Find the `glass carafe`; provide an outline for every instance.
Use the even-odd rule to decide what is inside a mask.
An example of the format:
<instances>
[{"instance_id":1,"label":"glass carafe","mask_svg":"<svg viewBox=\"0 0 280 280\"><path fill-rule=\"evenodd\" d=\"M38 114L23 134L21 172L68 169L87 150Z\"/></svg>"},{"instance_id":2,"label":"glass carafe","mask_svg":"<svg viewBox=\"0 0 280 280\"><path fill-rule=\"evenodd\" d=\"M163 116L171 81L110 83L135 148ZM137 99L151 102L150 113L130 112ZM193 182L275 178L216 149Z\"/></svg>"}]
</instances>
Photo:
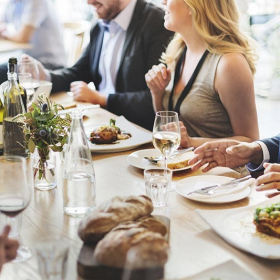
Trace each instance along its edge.
<instances>
[{"instance_id":1,"label":"glass carafe","mask_svg":"<svg viewBox=\"0 0 280 280\"><path fill-rule=\"evenodd\" d=\"M63 182L64 180L63 189L64 213L76 217L82 217L84 216L95 207L96 188L95 185L95 176L91 153L89 149L88 143L83 126L82 113L80 110L73 110L72 115L72 121L69 140L65 154L65 158L63 176Z\"/></svg>"}]
</instances>

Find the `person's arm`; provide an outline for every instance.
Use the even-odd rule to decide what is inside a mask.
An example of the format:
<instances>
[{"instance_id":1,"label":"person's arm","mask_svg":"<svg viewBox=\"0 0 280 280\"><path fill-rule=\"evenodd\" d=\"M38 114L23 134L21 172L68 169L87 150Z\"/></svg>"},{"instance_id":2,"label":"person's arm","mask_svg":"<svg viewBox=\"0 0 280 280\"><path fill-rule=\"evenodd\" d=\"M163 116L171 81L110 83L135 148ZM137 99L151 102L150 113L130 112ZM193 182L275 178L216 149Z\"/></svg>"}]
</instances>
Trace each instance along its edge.
<instances>
[{"instance_id":1,"label":"person's arm","mask_svg":"<svg viewBox=\"0 0 280 280\"><path fill-rule=\"evenodd\" d=\"M248 64L243 55L230 53L230 54L223 55L218 66L215 81L215 89L219 95L224 106L228 113L233 130L235 136L226 138L228 139L249 142L259 139L259 132L254 90L253 77ZM184 147L190 147L188 146L198 147L206 142L218 140L213 138L192 138L188 136L187 132L185 132L185 139L180 143Z\"/></svg>"},{"instance_id":2,"label":"person's arm","mask_svg":"<svg viewBox=\"0 0 280 280\"><path fill-rule=\"evenodd\" d=\"M35 30L36 29L32 26L24 25L20 30L15 33L11 34L4 32L2 33L2 37L9 40L20 43L29 43L33 34Z\"/></svg>"},{"instance_id":3,"label":"person's arm","mask_svg":"<svg viewBox=\"0 0 280 280\"><path fill-rule=\"evenodd\" d=\"M215 167L220 166L228 167L233 168L242 165L244 165L250 162L256 165L260 165L263 161L263 157L262 148L260 144L256 142L249 143L241 142L234 140L229 140L225 139L223 140L213 141L205 143L193 151L195 155L189 162L190 165L194 165L191 169L196 170L208 163L208 165L201 171L205 172L210 170Z\"/></svg>"}]
</instances>

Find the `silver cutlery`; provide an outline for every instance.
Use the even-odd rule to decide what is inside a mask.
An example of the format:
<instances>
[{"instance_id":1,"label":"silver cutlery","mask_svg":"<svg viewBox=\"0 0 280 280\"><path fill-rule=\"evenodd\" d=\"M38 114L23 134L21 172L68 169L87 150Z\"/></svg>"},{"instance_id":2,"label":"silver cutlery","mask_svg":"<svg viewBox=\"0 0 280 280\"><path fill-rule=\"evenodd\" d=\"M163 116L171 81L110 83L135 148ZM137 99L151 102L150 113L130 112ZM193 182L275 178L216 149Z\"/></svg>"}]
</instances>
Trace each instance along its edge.
<instances>
[{"instance_id":1,"label":"silver cutlery","mask_svg":"<svg viewBox=\"0 0 280 280\"><path fill-rule=\"evenodd\" d=\"M188 196L194 193L198 193L199 194L211 196L212 195L216 192L216 190L220 188L225 187L233 186L250 179L251 177L252 179L251 175L247 175L247 176L240 178L232 180L226 183L221 184L217 184L202 188L191 192L186 195Z\"/></svg>"},{"instance_id":2,"label":"silver cutlery","mask_svg":"<svg viewBox=\"0 0 280 280\"><path fill-rule=\"evenodd\" d=\"M172 158L180 154L184 154L185 153L193 150L195 148L193 147L188 147L190 148L175 151L169 158ZM153 163L157 164L158 161L163 160L163 157L159 156L161 157L146 157L146 156L143 158Z\"/></svg>"},{"instance_id":3,"label":"silver cutlery","mask_svg":"<svg viewBox=\"0 0 280 280\"><path fill-rule=\"evenodd\" d=\"M63 115L67 113L69 114L73 111L71 110L79 109L83 111L86 110L98 108L101 106L98 104L90 104L92 105L81 106L68 109L64 110L59 110L58 113L59 115Z\"/></svg>"}]
</instances>

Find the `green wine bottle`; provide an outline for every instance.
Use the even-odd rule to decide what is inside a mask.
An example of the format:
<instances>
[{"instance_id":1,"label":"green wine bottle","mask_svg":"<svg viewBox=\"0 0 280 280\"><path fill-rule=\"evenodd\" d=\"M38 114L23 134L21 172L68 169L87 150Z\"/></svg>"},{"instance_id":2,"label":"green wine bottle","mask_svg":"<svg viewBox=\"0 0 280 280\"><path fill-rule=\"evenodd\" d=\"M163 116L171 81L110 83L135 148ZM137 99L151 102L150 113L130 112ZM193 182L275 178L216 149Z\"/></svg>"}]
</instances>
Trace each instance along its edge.
<instances>
[{"instance_id":1,"label":"green wine bottle","mask_svg":"<svg viewBox=\"0 0 280 280\"><path fill-rule=\"evenodd\" d=\"M4 97L4 103L3 126L3 141L4 155L16 155L25 157L29 156L27 149L25 147L25 137L23 131L23 125L18 116L25 113L25 110L22 99L17 81L17 59L13 57L9 59L8 66L8 85L5 90Z\"/></svg>"}]
</instances>

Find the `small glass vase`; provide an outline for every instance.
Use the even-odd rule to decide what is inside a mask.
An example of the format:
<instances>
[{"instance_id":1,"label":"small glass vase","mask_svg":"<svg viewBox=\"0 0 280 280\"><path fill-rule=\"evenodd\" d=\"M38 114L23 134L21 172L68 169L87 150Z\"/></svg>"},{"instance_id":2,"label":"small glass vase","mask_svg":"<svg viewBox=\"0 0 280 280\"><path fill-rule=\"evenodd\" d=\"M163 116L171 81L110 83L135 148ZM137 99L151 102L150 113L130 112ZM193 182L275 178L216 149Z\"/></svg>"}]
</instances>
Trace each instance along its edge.
<instances>
[{"instance_id":1,"label":"small glass vase","mask_svg":"<svg viewBox=\"0 0 280 280\"><path fill-rule=\"evenodd\" d=\"M57 185L57 179L56 156L54 152L50 149L48 147L41 149L36 148L36 149L32 155L33 180L33 184L36 189L41 190L50 190L56 187Z\"/></svg>"}]
</instances>

